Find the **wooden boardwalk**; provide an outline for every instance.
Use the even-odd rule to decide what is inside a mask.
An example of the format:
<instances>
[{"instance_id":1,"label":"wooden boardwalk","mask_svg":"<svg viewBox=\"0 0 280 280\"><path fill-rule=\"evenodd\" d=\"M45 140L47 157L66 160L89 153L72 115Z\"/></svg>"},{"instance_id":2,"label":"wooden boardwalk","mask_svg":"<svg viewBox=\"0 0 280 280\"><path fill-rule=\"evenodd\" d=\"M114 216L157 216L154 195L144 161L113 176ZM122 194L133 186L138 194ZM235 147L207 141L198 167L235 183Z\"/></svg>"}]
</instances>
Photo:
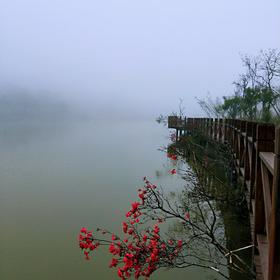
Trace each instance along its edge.
<instances>
[{"instance_id":1,"label":"wooden boardwalk","mask_svg":"<svg viewBox=\"0 0 280 280\"><path fill-rule=\"evenodd\" d=\"M246 193L248 207L250 212L251 232L253 242L255 246L254 253L254 258L257 276L257 280L280 280L280 126L276 128L274 124L266 124L241 120L225 119L199 118L186 118L171 116L168 119L168 127L176 130L176 140L184 134L196 132L201 133L207 136L211 139L229 146L234 157L236 171Z\"/></svg>"}]
</instances>

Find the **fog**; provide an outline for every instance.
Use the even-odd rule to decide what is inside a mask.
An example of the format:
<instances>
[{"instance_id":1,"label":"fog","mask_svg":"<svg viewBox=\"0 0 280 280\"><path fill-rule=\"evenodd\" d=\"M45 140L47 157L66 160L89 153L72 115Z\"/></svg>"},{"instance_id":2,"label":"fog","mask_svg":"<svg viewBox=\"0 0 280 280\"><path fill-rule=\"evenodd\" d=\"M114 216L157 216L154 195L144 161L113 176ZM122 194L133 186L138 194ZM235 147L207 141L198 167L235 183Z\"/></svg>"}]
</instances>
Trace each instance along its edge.
<instances>
[{"instance_id":1,"label":"fog","mask_svg":"<svg viewBox=\"0 0 280 280\"><path fill-rule=\"evenodd\" d=\"M98 118L154 118L160 114L167 114L177 109L180 97L184 100L187 116L198 116L203 115L194 97L204 97L209 91L214 98L230 94L233 92L232 82L243 71L240 54L256 54L260 49L279 48L280 4L278 0L193 1L181 0L172 1L162 0L144 0L140 1L126 0L105 0L101 1L89 0L74 1L68 0L0 0L0 84L1 94L9 95L16 90L16 97L21 94L49 97L52 103L60 103L62 107Z\"/></svg>"}]
</instances>

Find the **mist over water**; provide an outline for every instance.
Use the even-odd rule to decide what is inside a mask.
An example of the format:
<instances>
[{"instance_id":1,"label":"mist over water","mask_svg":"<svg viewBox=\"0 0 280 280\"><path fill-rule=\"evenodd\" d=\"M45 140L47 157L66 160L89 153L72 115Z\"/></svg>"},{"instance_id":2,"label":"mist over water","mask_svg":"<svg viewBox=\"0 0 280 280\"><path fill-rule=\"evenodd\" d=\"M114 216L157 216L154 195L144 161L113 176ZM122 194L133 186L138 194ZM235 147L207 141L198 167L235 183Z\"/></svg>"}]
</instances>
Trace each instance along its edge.
<instances>
[{"instance_id":1,"label":"mist over water","mask_svg":"<svg viewBox=\"0 0 280 280\"><path fill-rule=\"evenodd\" d=\"M77 103L54 95L10 88L0 92L0 152L1 156L0 165L1 186L0 191L0 222L4 229L0 234L1 245L0 258L0 277L4 279L21 279L25 280L36 279L77 279L95 277L99 279L117 279L115 271L108 268L109 256L107 250L100 249L92 261L86 262L78 246L77 236L82 225L91 228L100 226L119 233L124 216L131 202L137 199L137 189L142 186L144 175L156 184L161 185L167 192L181 190L185 183L179 176L171 176L169 171L173 167L167 158L165 153L158 150L169 143L169 133L166 127L157 124L154 119L137 115L129 115L129 111L111 110L110 106L102 110L94 105ZM208 277L210 272L193 269L187 271L183 270L157 271L151 279L168 279L175 276L183 280L186 276L197 277L203 273Z\"/></svg>"}]
</instances>

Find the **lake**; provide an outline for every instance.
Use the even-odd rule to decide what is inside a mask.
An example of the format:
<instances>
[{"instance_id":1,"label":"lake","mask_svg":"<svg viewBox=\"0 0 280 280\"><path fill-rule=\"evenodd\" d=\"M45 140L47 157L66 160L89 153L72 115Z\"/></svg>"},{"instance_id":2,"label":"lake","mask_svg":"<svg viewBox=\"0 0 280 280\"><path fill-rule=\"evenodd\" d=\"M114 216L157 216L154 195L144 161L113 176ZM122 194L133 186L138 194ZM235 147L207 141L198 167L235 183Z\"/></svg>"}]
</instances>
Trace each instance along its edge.
<instances>
[{"instance_id":1,"label":"lake","mask_svg":"<svg viewBox=\"0 0 280 280\"><path fill-rule=\"evenodd\" d=\"M154 121L112 121L57 123L1 123L0 134L0 176L1 180L0 195L0 222L1 226L0 237L1 246L0 255L0 278L4 280L33 280L119 279L115 269L108 269L110 257L104 250L97 251L92 260L85 261L77 241L77 236L82 225L90 228L101 226L120 233L124 214L129 208L131 202L137 199L137 189L142 186L142 179L145 175L154 183L160 185L167 191L181 190L185 182L178 175L172 176L169 172L172 164L165 154L158 149L170 143L168 130ZM173 277L177 279L220 279L209 272L196 268L194 269L164 270L154 273L151 279L167 280Z\"/></svg>"}]
</instances>

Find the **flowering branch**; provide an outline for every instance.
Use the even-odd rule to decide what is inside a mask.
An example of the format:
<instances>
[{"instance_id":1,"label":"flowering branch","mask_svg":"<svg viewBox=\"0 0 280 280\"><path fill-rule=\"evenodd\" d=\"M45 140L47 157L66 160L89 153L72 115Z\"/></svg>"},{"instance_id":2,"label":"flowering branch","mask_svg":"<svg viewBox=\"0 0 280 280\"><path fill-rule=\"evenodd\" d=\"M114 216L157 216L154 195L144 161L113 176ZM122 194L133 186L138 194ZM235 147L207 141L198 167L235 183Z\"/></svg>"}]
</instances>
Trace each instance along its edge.
<instances>
[{"instance_id":1,"label":"flowering branch","mask_svg":"<svg viewBox=\"0 0 280 280\"><path fill-rule=\"evenodd\" d=\"M182 192L177 194L173 193L166 195L161 187L154 185L144 176L144 186L137 191L139 200L132 203L130 209L125 215L126 219L122 223L122 232L120 236L105 229L97 228L94 232L85 228L81 229L79 236L79 245L83 252L86 259L90 259L90 255L100 246L107 246L112 257L109 268L117 268L117 275L123 280L133 277L137 279L141 277L147 279L157 270L161 268L187 268L193 266L209 269L217 273L226 279L231 279L228 275L228 268L253 276L254 272L236 253L241 249L228 250L226 246L222 216L215 206L215 201L199 178L198 170L189 168L185 172L184 178L188 184ZM173 148L166 156L175 162L180 154ZM173 175L177 174L177 170L174 168L168 172ZM168 226L169 230L163 232L161 225ZM245 247L241 250L249 248Z\"/></svg>"}]
</instances>

